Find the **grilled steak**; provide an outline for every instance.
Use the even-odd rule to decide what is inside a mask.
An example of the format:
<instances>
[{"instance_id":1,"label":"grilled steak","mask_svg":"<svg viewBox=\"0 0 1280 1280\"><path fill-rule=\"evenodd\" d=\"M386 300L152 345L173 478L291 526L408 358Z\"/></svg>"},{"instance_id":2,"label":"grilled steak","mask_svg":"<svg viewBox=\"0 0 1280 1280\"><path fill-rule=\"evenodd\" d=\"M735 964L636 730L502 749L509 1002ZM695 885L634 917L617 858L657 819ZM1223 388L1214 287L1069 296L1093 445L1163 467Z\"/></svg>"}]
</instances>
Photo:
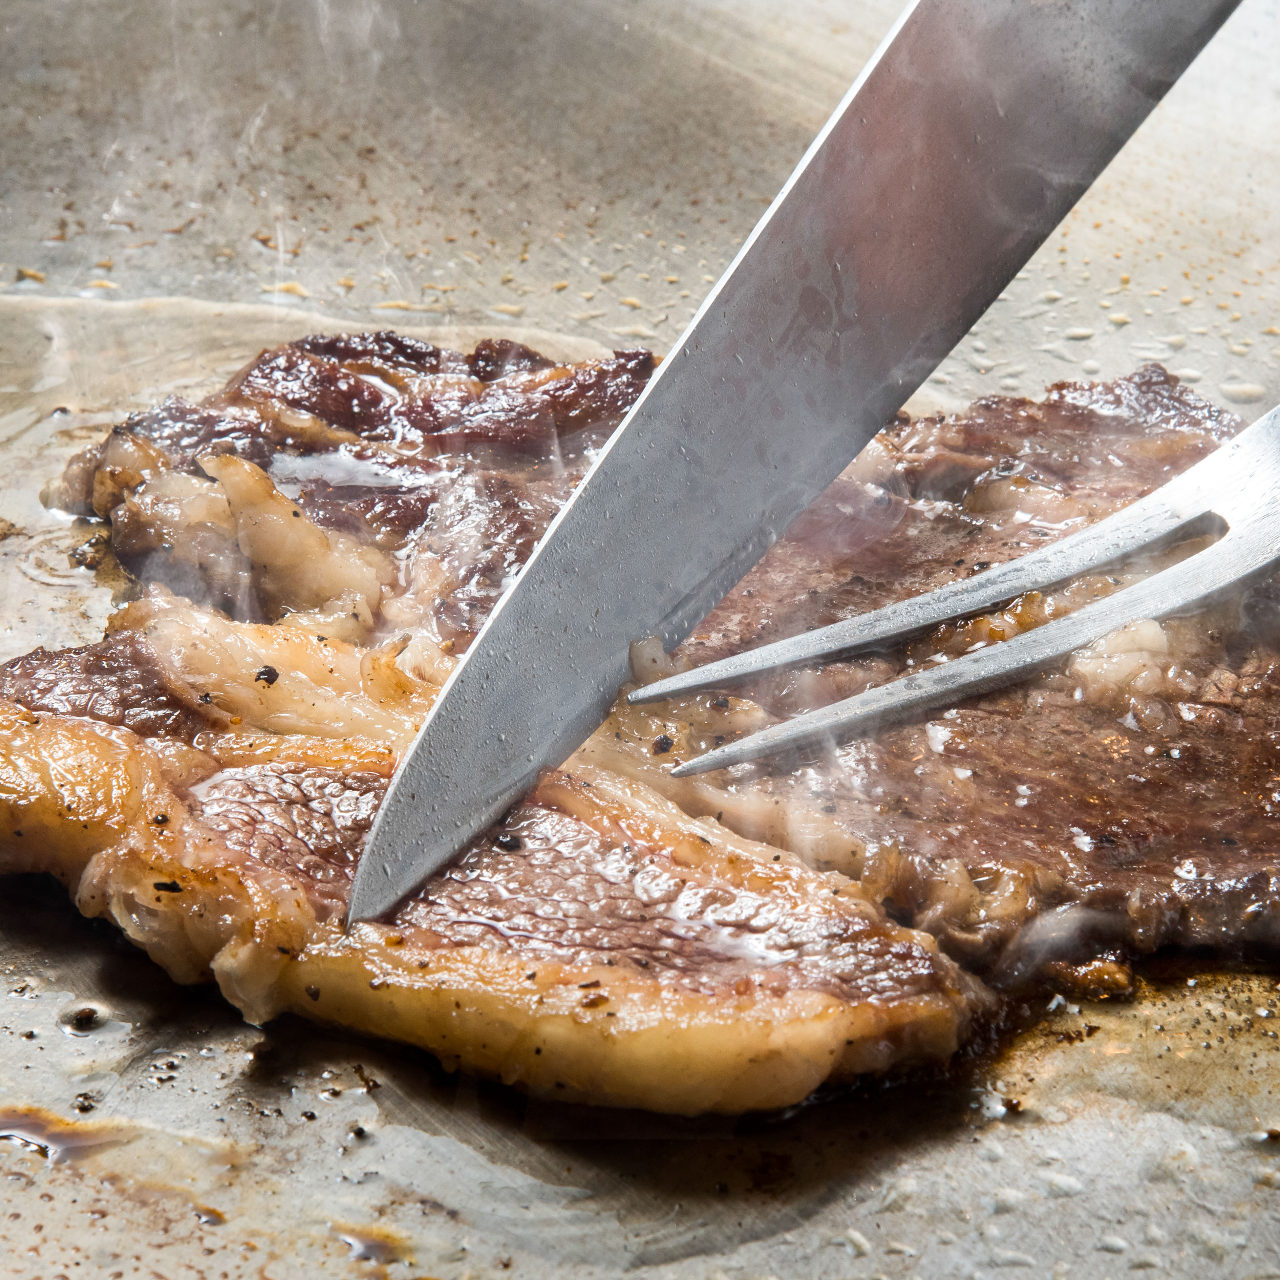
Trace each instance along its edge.
<instances>
[{"instance_id":1,"label":"grilled steak","mask_svg":"<svg viewBox=\"0 0 1280 1280\"><path fill-rule=\"evenodd\" d=\"M1258 586L1199 618L1138 625L1020 688L812 757L678 781L668 771L693 750L1068 610L1145 567L1098 574L881 653L653 708L618 707L585 747L387 921L340 930L354 865L389 775L454 662L653 367L644 352L563 367L513 343L486 343L467 356L383 333L307 339L265 354L202 405L173 400L128 420L67 469L63 504L102 519L140 591L98 644L57 654L39 650L0 668L0 866L55 871L87 912L109 916L181 981L211 976L248 1017L261 1021L284 1009L409 1040L459 1064L556 1096L685 1112L782 1106L827 1080L948 1055L996 1004L989 988L1067 971L1114 983L1116 970L1087 967L1117 949L1275 939L1280 875L1268 827L1277 759L1271 588ZM1153 367L1109 386L1058 386L1044 402L984 400L965 417L894 423L674 656L636 650L639 667L706 660L935 586L1070 532L1187 467L1239 426Z\"/></svg>"}]
</instances>

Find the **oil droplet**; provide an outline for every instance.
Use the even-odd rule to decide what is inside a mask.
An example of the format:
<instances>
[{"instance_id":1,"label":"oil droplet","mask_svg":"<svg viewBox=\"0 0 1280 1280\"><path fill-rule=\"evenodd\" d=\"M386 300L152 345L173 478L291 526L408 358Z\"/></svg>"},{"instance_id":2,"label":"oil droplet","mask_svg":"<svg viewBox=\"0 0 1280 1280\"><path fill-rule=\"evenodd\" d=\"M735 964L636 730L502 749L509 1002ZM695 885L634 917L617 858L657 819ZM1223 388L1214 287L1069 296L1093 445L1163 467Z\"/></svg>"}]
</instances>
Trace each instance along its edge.
<instances>
[{"instance_id":1,"label":"oil droplet","mask_svg":"<svg viewBox=\"0 0 1280 1280\"><path fill-rule=\"evenodd\" d=\"M93 1005L78 1003L60 1012L58 1016L58 1025L64 1034L75 1037L84 1037L101 1028L108 1020L102 1011Z\"/></svg>"},{"instance_id":2,"label":"oil droplet","mask_svg":"<svg viewBox=\"0 0 1280 1280\"><path fill-rule=\"evenodd\" d=\"M332 1224L336 1235L349 1247L351 1259L384 1264L400 1261L406 1256L403 1242L388 1233L372 1228Z\"/></svg>"},{"instance_id":3,"label":"oil droplet","mask_svg":"<svg viewBox=\"0 0 1280 1280\"><path fill-rule=\"evenodd\" d=\"M1261 384L1246 382L1232 382L1222 384L1221 393L1228 400L1234 403L1253 403L1263 399L1266 394L1266 389Z\"/></svg>"}]
</instances>

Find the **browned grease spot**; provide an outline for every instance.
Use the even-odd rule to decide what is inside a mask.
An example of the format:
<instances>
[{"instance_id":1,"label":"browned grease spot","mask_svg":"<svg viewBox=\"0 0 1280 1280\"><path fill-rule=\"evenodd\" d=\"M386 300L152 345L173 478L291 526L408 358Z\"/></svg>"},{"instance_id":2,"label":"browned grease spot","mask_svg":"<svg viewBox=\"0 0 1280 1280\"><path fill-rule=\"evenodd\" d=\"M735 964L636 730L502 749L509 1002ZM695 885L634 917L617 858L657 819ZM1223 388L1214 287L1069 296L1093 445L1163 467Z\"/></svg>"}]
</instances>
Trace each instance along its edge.
<instances>
[{"instance_id":1,"label":"browned grease spot","mask_svg":"<svg viewBox=\"0 0 1280 1280\"><path fill-rule=\"evenodd\" d=\"M349 1224L334 1222L331 1226L336 1235L348 1246L351 1259L381 1264L412 1261L408 1248L408 1243L403 1237L384 1228L369 1226L354 1226Z\"/></svg>"},{"instance_id":2,"label":"browned grease spot","mask_svg":"<svg viewBox=\"0 0 1280 1280\"><path fill-rule=\"evenodd\" d=\"M86 1123L64 1119L42 1108L32 1107L0 1108L0 1139L48 1159L52 1163L59 1163L84 1155L93 1150L130 1141L136 1135L130 1127L118 1124Z\"/></svg>"}]
</instances>

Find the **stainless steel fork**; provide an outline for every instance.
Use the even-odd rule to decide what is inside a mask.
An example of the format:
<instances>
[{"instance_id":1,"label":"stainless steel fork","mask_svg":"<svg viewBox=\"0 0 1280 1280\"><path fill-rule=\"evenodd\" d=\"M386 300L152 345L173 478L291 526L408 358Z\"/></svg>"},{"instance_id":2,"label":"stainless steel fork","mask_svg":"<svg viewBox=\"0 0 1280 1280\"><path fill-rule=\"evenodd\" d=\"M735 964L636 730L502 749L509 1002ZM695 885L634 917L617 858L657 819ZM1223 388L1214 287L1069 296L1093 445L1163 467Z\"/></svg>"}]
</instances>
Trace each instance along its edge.
<instances>
[{"instance_id":1,"label":"stainless steel fork","mask_svg":"<svg viewBox=\"0 0 1280 1280\"><path fill-rule=\"evenodd\" d=\"M1016 680L1132 621L1157 618L1205 604L1228 587L1265 572L1280 559L1280 415L1277 407L1179 476L1143 498L1071 536L961 582L643 686L627 697L633 705L729 685L771 669L846 656L900 639L954 618L972 615L1029 590L1061 582L1172 537L1208 516L1216 516L1227 528L1218 540L1174 565L1068 615L1018 635L767 728L679 765L672 775L685 776L722 768L787 749L811 746L935 709Z\"/></svg>"}]
</instances>

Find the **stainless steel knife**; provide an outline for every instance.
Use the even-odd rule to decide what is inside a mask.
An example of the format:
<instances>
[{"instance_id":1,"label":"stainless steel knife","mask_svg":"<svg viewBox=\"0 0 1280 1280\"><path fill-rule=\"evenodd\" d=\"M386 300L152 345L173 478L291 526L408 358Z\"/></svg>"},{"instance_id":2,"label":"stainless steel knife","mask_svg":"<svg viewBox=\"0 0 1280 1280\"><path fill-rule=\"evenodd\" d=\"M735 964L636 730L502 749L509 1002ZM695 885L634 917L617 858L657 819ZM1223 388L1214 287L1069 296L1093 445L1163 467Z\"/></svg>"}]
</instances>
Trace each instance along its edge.
<instances>
[{"instance_id":1,"label":"stainless steel knife","mask_svg":"<svg viewBox=\"0 0 1280 1280\"><path fill-rule=\"evenodd\" d=\"M599 723L627 675L630 642L656 633L668 649L680 641L890 418L990 305L1228 16L1238 0L915 0L907 9L826 125L449 678L382 804L354 882L349 923L381 915L445 864L531 785L541 769L565 759Z\"/></svg>"}]
</instances>

